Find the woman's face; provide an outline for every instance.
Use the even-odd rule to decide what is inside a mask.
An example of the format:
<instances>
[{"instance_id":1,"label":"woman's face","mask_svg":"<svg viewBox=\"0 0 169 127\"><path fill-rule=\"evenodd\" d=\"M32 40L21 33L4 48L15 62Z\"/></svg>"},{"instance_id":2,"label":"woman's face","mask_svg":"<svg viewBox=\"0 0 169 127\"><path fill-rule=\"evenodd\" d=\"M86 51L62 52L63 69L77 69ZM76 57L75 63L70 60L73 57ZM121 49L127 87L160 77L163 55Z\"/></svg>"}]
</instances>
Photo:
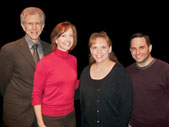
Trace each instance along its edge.
<instances>
[{"instance_id":1,"label":"woman's face","mask_svg":"<svg viewBox=\"0 0 169 127\"><path fill-rule=\"evenodd\" d=\"M105 61L109 59L109 55L111 52L112 48L108 45L107 41L103 38L97 37L99 38L96 38L95 42L91 45L90 50L92 57L95 59L96 63L100 63Z\"/></svg>"},{"instance_id":2,"label":"woman's face","mask_svg":"<svg viewBox=\"0 0 169 127\"><path fill-rule=\"evenodd\" d=\"M74 39L73 41L73 30L70 28L65 32L56 40L57 48L62 51L66 51L70 50L71 46L72 47Z\"/></svg>"}]
</instances>

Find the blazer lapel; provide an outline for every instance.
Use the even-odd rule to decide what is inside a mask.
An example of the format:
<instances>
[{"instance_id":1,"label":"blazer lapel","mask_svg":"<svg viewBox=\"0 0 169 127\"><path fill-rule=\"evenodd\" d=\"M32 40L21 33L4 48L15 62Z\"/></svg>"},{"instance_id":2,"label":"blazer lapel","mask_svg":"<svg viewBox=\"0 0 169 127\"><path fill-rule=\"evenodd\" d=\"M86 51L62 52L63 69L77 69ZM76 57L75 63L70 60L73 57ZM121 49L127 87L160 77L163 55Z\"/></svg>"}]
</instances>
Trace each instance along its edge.
<instances>
[{"instance_id":1,"label":"blazer lapel","mask_svg":"<svg viewBox=\"0 0 169 127\"><path fill-rule=\"evenodd\" d=\"M34 70L36 66L31 53L29 49L28 45L24 37L20 40L20 51L24 57L28 62L29 64L30 62L30 64L33 68Z\"/></svg>"}]
</instances>

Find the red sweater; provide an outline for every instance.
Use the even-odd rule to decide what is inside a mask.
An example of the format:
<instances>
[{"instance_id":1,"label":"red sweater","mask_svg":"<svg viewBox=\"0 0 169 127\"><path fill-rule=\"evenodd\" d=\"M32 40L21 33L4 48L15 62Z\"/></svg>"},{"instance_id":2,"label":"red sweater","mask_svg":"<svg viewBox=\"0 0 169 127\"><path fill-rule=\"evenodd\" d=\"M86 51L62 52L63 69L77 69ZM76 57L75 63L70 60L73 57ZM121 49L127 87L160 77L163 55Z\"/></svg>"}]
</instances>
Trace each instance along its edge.
<instances>
[{"instance_id":1,"label":"red sweater","mask_svg":"<svg viewBox=\"0 0 169 127\"><path fill-rule=\"evenodd\" d=\"M68 51L66 52L61 51L57 49L56 50L47 56L45 57L37 64L34 77L33 91L32 96L32 105L41 105L42 107L42 114L49 116L64 116L70 113L74 110L74 92L77 87L78 87L77 72L77 61L75 57L69 54L68 55Z\"/></svg>"}]
</instances>

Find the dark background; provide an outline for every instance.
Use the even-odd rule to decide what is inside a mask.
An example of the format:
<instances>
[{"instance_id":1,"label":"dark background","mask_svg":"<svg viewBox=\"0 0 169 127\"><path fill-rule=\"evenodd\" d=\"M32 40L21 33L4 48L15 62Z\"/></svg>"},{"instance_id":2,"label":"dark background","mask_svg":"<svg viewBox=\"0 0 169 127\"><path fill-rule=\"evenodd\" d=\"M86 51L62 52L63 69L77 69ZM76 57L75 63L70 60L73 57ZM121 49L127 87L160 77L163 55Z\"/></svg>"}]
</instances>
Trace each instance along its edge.
<instances>
[{"instance_id":1,"label":"dark background","mask_svg":"<svg viewBox=\"0 0 169 127\"><path fill-rule=\"evenodd\" d=\"M162 2L152 2L136 0L134 1L109 1L105 0L99 1L100 0L94 1L95 0L87 1L82 0L76 1L70 0L72 1L44 0L23 0L9 1L5 0L7 1L0 2L1 7L0 10L0 47L7 43L23 37L25 34L22 29L20 25L20 14L22 10L26 7L31 6L36 6L41 8L45 12L46 16L46 25L43 32L40 38L50 43L50 34L55 25L63 21L67 20L74 24L77 28L78 36L78 43L75 49L70 53L77 57L78 63L78 71L79 75L84 67L88 65L88 56L89 52L88 45L88 39L93 32L106 31L113 43L113 49L120 62L126 67L127 66L134 62L130 54L129 49L129 39L131 35L137 32L142 32L150 36L151 41L153 45L152 56L156 57L169 63L168 43L169 33L169 8L166 6L169 4ZM79 102L76 100L75 105L77 112L79 112ZM2 97L0 98L1 104L1 117L2 115ZM78 122L79 120L79 113L78 116Z\"/></svg>"}]
</instances>

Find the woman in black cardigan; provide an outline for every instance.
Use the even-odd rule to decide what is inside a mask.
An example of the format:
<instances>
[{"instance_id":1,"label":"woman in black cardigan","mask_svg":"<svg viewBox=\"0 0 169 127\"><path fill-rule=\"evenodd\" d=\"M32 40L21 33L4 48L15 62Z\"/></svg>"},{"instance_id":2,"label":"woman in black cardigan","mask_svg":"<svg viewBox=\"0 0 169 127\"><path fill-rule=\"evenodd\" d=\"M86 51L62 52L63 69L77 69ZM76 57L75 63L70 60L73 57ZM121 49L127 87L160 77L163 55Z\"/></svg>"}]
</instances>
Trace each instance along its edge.
<instances>
[{"instance_id":1,"label":"woman in black cardigan","mask_svg":"<svg viewBox=\"0 0 169 127\"><path fill-rule=\"evenodd\" d=\"M85 67L81 74L80 79L80 98L82 118L82 127L127 127L130 116L131 115L133 94L131 80L128 74L121 64L119 64L118 59L112 51L112 44L110 39L105 32L100 32L98 33L93 33L89 39L90 55L90 60L89 58L90 64L86 67Z\"/></svg>"}]
</instances>

